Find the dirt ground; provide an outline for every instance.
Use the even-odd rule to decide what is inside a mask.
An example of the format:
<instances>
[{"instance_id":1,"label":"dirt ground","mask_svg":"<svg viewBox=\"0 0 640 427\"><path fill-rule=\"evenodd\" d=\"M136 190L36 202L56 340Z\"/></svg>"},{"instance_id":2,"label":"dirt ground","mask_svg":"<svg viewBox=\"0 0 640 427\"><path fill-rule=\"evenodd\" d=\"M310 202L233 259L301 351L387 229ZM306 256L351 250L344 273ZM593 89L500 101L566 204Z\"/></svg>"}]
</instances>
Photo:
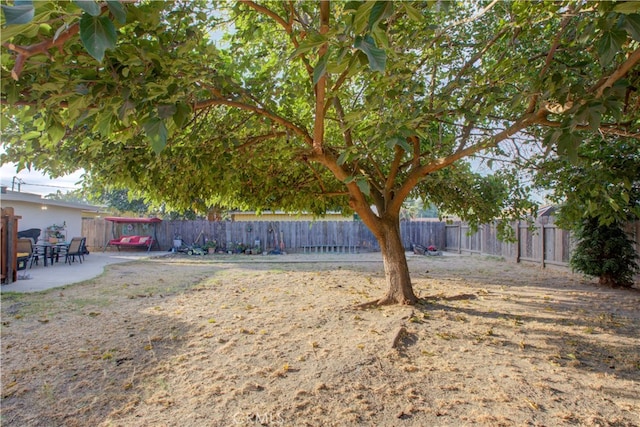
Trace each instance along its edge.
<instances>
[{"instance_id":1,"label":"dirt ground","mask_svg":"<svg viewBox=\"0 0 640 427\"><path fill-rule=\"evenodd\" d=\"M599 288L596 283L567 272L476 256L408 257L414 286L422 301L418 306L356 310L353 306L382 296L386 288L379 254L348 255L222 256L191 257L182 255L109 266L101 278L37 294L2 294L1 426L466 426L640 426L640 291Z\"/></svg>"}]
</instances>

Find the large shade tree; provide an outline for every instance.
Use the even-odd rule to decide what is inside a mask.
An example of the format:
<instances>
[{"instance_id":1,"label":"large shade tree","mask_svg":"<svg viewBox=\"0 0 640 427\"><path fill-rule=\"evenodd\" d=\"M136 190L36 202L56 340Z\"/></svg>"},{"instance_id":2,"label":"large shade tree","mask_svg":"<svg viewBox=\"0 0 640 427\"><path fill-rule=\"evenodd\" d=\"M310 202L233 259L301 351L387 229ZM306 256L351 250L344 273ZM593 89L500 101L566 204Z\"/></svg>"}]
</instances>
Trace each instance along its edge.
<instances>
[{"instance_id":1,"label":"large shade tree","mask_svg":"<svg viewBox=\"0 0 640 427\"><path fill-rule=\"evenodd\" d=\"M399 230L401 205L407 197L422 197L440 209L476 222L521 212L524 192L513 175L503 172L482 176L473 172L466 159L483 151L498 155L519 150L532 138L543 138L562 154L574 151L586 133L637 135L640 17L633 2L463 2L195 1L30 2L22 0L3 6L2 94L5 159L56 174L85 167L95 184L135 188L179 207L215 205L312 211L318 213L337 208L355 211L380 242L389 291L377 303L416 303Z\"/></svg>"}]
</instances>

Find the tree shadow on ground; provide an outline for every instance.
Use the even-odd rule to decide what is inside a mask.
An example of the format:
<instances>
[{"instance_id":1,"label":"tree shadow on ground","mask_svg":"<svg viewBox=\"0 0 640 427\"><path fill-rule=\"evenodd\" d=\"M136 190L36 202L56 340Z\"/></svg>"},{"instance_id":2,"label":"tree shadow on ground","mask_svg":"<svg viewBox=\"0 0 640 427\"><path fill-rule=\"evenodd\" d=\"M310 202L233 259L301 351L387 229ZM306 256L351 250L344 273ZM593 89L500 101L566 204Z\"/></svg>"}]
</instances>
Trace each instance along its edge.
<instances>
[{"instance_id":1,"label":"tree shadow on ground","mask_svg":"<svg viewBox=\"0 0 640 427\"><path fill-rule=\"evenodd\" d=\"M469 325L482 325L478 330L469 332L474 340L490 339L492 344L509 351L521 353L526 349L525 354L541 358L558 367L569 367L614 376L618 378L637 381L640 375L640 357L638 339L640 332L640 322L638 317L621 317L589 312L590 304L584 304L582 309L566 313L555 311L549 304L528 302L522 305L524 310L518 311L519 302L514 302L513 310L505 311L498 311L492 308L489 300L486 309L460 305L459 302L478 301L478 295L467 293L423 298L415 307L422 317L429 318L435 313L443 313L453 319L462 315L466 317ZM526 337L542 338L544 346L536 346L526 341ZM429 322L425 320L424 325L428 329Z\"/></svg>"}]
</instances>

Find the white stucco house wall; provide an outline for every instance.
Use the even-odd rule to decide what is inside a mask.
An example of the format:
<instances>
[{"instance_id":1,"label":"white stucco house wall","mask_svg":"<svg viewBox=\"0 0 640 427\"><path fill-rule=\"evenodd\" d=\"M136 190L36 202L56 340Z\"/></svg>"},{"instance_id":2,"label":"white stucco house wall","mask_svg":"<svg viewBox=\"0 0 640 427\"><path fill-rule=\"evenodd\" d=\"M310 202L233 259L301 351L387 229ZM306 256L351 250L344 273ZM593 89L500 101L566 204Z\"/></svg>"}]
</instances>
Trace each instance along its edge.
<instances>
[{"instance_id":1,"label":"white stucco house wall","mask_svg":"<svg viewBox=\"0 0 640 427\"><path fill-rule=\"evenodd\" d=\"M74 237L81 237L82 218L90 217L95 218L100 214L101 208L98 206L47 199L35 194L12 191L3 186L0 193L0 204L2 208L13 207L15 215L23 217L18 221L18 231L36 228L41 230L40 240L44 240L47 236L47 228L53 225L67 225L62 233L67 241Z\"/></svg>"}]
</instances>

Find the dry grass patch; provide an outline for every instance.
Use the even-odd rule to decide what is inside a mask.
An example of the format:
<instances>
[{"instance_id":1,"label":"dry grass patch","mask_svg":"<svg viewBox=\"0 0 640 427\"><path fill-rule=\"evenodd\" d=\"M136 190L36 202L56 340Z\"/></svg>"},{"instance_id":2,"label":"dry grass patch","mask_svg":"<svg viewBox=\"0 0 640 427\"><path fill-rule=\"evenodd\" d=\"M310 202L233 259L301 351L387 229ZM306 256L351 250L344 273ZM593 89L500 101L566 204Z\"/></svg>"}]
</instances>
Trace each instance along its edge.
<instances>
[{"instance_id":1,"label":"dry grass patch","mask_svg":"<svg viewBox=\"0 0 640 427\"><path fill-rule=\"evenodd\" d=\"M421 303L413 307L387 307L359 311L352 308L384 293L384 276L378 253L342 256L298 256L198 259L181 256L110 266L104 276L82 284L31 295L4 294L2 300L2 426L145 426L280 425L339 426L360 424L380 426L475 425L640 425L640 293L636 290L602 289L571 274L479 257L410 257L413 281Z\"/></svg>"}]
</instances>

